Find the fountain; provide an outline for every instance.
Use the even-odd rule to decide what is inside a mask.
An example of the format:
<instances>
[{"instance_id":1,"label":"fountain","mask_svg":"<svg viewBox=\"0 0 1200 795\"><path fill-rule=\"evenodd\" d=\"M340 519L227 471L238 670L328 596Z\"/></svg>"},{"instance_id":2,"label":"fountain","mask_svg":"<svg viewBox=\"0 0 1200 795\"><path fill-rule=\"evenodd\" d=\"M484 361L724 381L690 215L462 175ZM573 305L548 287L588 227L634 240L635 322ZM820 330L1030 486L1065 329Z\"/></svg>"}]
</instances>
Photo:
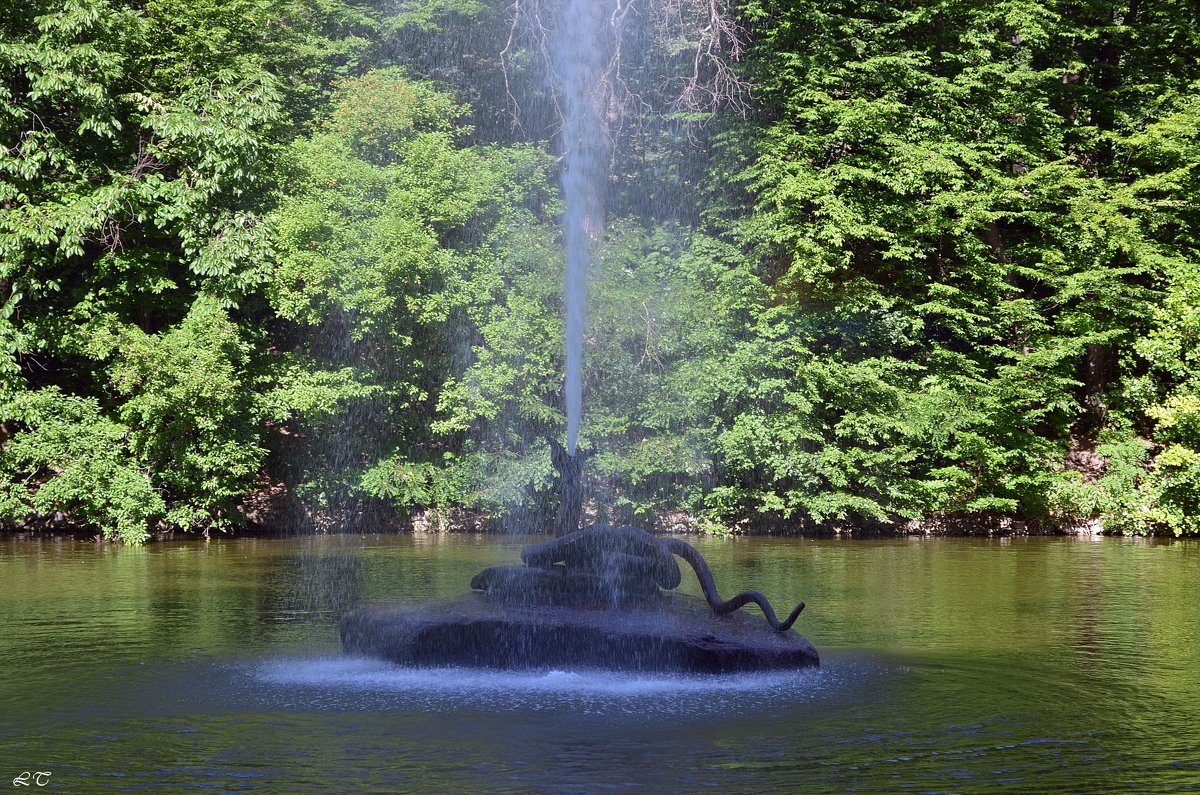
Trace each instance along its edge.
<instances>
[{"instance_id":1,"label":"fountain","mask_svg":"<svg viewBox=\"0 0 1200 795\"><path fill-rule=\"evenodd\" d=\"M704 558L684 540L657 537L638 528L595 525L522 549L523 566L487 567L471 580L473 592L453 599L410 606L365 606L347 614L340 623L343 648L350 653L383 658L404 665L447 665L504 668L574 667L698 673L723 673L817 666L820 659L809 641L790 628L805 606L802 602L781 622L765 596L751 590L722 601ZM669 592L682 582L675 554L691 565L701 583L705 600ZM767 621L735 611L752 602L760 607Z\"/></svg>"},{"instance_id":2,"label":"fountain","mask_svg":"<svg viewBox=\"0 0 1200 795\"><path fill-rule=\"evenodd\" d=\"M562 96L563 220L566 259L565 298L565 373L566 445L549 437L552 460L560 475L561 497L552 540L522 549L523 565L486 568L471 580L473 592L451 600L408 606L365 606L345 615L340 625L344 650L408 665L447 665L504 668L573 667L715 673L817 666L819 657L809 641L790 629L804 607L803 601L781 622L765 596L753 590L722 601L706 561L693 546L675 538L658 538L638 528L595 525L581 529L583 467L591 452L576 449L582 416L583 337L586 324L589 242L603 232L605 183L609 159L603 71L607 59L599 40L606 26L604 4L595 0L564 0L559 17L553 67ZM670 593L682 582L676 555L692 566L706 599ZM753 601L763 611L765 623L737 610Z\"/></svg>"},{"instance_id":3,"label":"fountain","mask_svg":"<svg viewBox=\"0 0 1200 795\"><path fill-rule=\"evenodd\" d=\"M706 561L693 546L679 539L658 537L635 527L595 525L558 532L551 540L523 548L520 566L492 566L474 575L471 594L412 606L368 605L345 614L340 625L344 651L414 666L463 666L510 669L549 668L594 668L664 672L719 673L813 667L820 661L810 641L790 629L806 605L801 601L781 622L764 594L749 590L723 601ZM584 453L571 456L554 441L554 460L561 473L563 498L554 523L560 531L577 524L581 506L578 496ZM690 564L706 598L671 593L683 580L677 557ZM736 611L752 602L761 609L766 621Z\"/></svg>"}]
</instances>

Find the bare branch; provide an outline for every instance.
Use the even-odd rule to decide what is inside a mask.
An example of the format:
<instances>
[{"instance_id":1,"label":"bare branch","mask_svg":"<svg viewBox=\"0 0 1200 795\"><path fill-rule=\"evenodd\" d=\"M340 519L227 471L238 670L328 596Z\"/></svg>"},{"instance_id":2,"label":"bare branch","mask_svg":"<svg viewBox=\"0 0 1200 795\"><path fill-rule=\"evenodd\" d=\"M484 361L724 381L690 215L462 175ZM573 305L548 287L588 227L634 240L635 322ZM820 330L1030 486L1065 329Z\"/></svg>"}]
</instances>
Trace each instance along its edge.
<instances>
[{"instance_id":1,"label":"bare branch","mask_svg":"<svg viewBox=\"0 0 1200 795\"><path fill-rule=\"evenodd\" d=\"M681 114L685 123L697 123L723 109L731 109L743 116L749 109L751 86L735 69L746 45L746 33L736 17L733 0L594 0L608 5L605 40L606 62L594 92L595 107L602 108L608 138L613 139L628 124L639 125L654 113ZM539 57L555 85L559 84L550 53L551 23L558 10L557 0L514 0L509 7L510 31L501 55L506 89L515 124L519 127L520 108L509 83L514 54L522 47L523 39ZM562 118L560 99L555 91L550 92L556 113Z\"/></svg>"}]
</instances>

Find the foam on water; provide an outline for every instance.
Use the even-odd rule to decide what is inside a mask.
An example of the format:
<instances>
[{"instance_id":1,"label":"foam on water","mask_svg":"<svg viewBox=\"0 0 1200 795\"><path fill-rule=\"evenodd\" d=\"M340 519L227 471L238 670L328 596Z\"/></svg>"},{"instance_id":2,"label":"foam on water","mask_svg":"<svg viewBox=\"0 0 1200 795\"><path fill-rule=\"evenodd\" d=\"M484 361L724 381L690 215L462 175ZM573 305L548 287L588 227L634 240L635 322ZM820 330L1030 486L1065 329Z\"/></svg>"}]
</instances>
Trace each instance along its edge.
<instances>
[{"instance_id":1,"label":"foam on water","mask_svg":"<svg viewBox=\"0 0 1200 795\"><path fill-rule=\"evenodd\" d=\"M308 691L309 697L350 706L364 698L376 703L380 698L417 705L435 703L500 709L519 708L544 709L569 703L599 709L613 708L622 711L634 705L640 710L672 711L683 696L700 695L704 698L688 702L693 713L698 702L713 711L737 711L759 708L763 702L804 701L831 687L837 677L821 669L728 675L682 675L592 670L576 671L554 670L515 671L463 668L408 668L373 659L346 657L276 659L261 662L248 671L254 680L281 695Z\"/></svg>"}]
</instances>

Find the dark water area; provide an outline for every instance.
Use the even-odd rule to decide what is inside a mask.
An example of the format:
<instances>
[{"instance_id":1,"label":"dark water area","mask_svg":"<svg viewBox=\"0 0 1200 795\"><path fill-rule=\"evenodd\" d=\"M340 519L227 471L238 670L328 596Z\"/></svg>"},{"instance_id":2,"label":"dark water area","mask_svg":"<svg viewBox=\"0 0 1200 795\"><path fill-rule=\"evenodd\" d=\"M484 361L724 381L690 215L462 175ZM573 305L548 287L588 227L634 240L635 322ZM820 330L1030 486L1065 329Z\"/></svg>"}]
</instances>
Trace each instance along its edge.
<instances>
[{"instance_id":1,"label":"dark water area","mask_svg":"<svg viewBox=\"0 0 1200 795\"><path fill-rule=\"evenodd\" d=\"M50 772L45 789L85 792L471 792L578 793L627 791L765 793L838 792L1200 792L1200 544L1089 539L909 540L861 541L774 539L699 540L724 594L756 587L780 605L802 598L810 605L796 626L823 654L819 671L733 677L674 677L559 670L519 672L408 669L341 655L336 628L339 613L362 603L460 594L480 567L517 560L520 541L492 536L422 535L160 543L143 548L118 548L71 541L0 542L0 786L26 771ZM689 572L683 588L699 593Z\"/></svg>"}]
</instances>

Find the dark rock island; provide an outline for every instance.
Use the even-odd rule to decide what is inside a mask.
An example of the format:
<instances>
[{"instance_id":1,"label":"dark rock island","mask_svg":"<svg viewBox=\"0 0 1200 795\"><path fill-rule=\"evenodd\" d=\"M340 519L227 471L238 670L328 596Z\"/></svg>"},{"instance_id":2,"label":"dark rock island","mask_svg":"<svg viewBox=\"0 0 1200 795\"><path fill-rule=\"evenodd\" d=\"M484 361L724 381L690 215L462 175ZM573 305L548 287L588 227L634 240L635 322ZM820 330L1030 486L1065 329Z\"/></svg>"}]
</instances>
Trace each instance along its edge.
<instances>
[{"instance_id":1,"label":"dark rock island","mask_svg":"<svg viewBox=\"0 0 1200 795\"><path fill-rule=\"evenodd\" d=\"M591 526L522 550L523 566L490 567L479 573L470 583L475 591L457 598L408 606L369 605L348 613L340 622L344 651L417 666L474 666L516 669L555 667L706 673L772 670L819 666L819 658L810 641L789 628L805 606L801 603L781 622L764 596L751 590L721 601L706 562L692 546L676 539L661 539L633 527ZM705 593L705 600L669 592L682 581L676 554L693 567ZM764 616L737 611L751 602L757 604Z\"/></svg>"}]
</instances>

